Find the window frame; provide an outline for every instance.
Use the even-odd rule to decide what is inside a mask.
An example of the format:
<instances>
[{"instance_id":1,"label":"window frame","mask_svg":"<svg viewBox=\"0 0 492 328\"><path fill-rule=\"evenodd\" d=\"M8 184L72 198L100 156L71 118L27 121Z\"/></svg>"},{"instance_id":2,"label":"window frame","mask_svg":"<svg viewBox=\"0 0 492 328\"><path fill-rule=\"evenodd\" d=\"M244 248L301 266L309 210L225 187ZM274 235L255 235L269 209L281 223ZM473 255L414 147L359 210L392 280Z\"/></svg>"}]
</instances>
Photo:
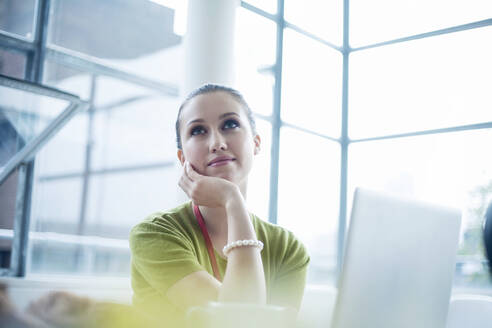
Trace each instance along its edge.
<instances>
[{"instance_id":1,"label":"window frame","mask_svg":"<svg viewBox=\"0 0 492 328\"><path fill-rule=\"evenodd\" d=\"M35 13L35 27L34 38L31 40L0 30L0 47L8 51L18 52L26 56L25 83L18 81L29 89L43 90L54 96L68 97L75 104L88 108L89 121L91 119L95 111L94 104L95 90L98 76L106 76L147 88L157 94L174 97L179 95L178 86L151 79L116 68L96 58L54 45L47 45L47 37L49 29L50 11L51 0L38 0ZM35 159L31 156L29 160L24 159L16 165L18 169L16 204L16 208L13 231L0 231L0 238L12 240L10 268L0 268L0 276L24 277L26 273L27 261L27 251L29 239L36 240L50 238L50 236L39 233L30 234L29 229L32 191L34 180L34 171ZM58 64L85 71L92 75L91 92L90 98L83 102L78 97L54 88L42 86L45 59L49 59ZM89 132L87 140L87 147L84 172L81 173L83 181L82 200L79 223L79 231L83 229L87 204L88 182L92 174L108 174L142 169L165 168L174 165L168 162L143 164L135 166L100 170L91 170L88 159L90 157L92 136ZM74 243L91 247L101 247L101 239L87 238L80 236ZM107 237L106 247L121 249L121 243ZM49 176L50 179L70 179L73 175ZM104 109L110 109L123 103L118 102ZM80 109L72 106L70 114ZM133 99L123 100L132 102Z\"/></svg>"},{"instance_id":2,"label":"window frame","mask_svg":"<svg viewBox=\"0 0 492 328\"><path fill-rule=\"evenodd\" d=\"M272 14L243 1L239 2L241 7L274 22L276 26L276 57L274 65L268 69L274 77L273 108L271 115L256 115L272 125L269 194L269 220L273 223L277 223L278 207L278 188L280 137L280 128L286 126L340 143L341 154L340 161L340 194L337 241L336 277L338 277L342 266L347 220L347 200L348 148L351 143L366 142L384 139L409 137L427 134L438 134L465 130L492 129L492 122L484 122L477 124L447 127L443 129L437 129L351 140L348 136L348 83L351 53L388 45L484 27L492 25L492 18L484 20L427 32L354 48L351 48L349 41L349 0L343 0L343 30L342 45L338 46L289 22L284 19L284 0L277 0L277 13ZM284 31L288 28L294 30L304 36L334 49L343 55L342 73L341 134L339 138L331 138L307 129L282 122L281 117L283 42ZM27 56L25 80L41 84L45 57L57 63L89 72L93 75L92 90L94 90L98 76L106 76L143 86L167 96L175 96L179 94L178 86L167 84L117 69L100 60L53 45L47 45L47 38L50 16L50 0L39 0L36 8L35 33L32 42L0 31L0 47L13 51L21 52ZM21 231L20 239L27 243L28 233L27 225L33 177L33 160L21 168L19 182L21 187L19 192L23 201L23 208L15 223ZM84 185L83 197L87 198L87 181L92 173L87 163L87 159L90 155L90 144L91 136L89 133L85 168L83 173ZM10 275L25 276L26 256L13 261L12 266L23 269L10 271ZM90 104L89 115L93 115L94 91L88 100ZM148 164L166 167L171 163ZM141 167L131 167L130 170L145 169L146 164ZM111 173L111 170L104 170L104 173ZM81 213L81 223L85 216ZM83 203L82 212L87 204Z\"/></svg>"},{"instance_id":3,"label":"window frame","mask_svg":"<svg viewBox=\"0 0 492 328\"><path fill-rule=\"evenodd\" d=\"M280 129L285 126L331 140L339 143L341 148L339 214L338 222L336 271L335 275L337 281L341 271L347 224L347 198L348 188L347 184L348 168L348 149L351 143L366 142L384 139L402 138L430 134L439 134L467 130L492 129L492 122L483 122L476 124L446 127L447 128L418 131L400 134L385 135L378 137L355 139L351 140L348 135L348 99L349 87L348 83L349 75L349 62L350 54L354 52L425 38L433 37L492 25L492 18L488 19L431 31L353 48L349 44L349 0L343 0L343 38L342 46L337 46L333 43L305 30L301 27L284 20L284 0L278 0L277 11L274 16L241 0L242 7L273 21L277 24L276 62L271 69L275 78L273 106L273 113L267 119L272 125L272 154L270 176L270 191L269 218L271 222L277 223L279 157ZM341 53L343 57L342 70L341 137L336 139L305 128L282 122L280 114L281 110L283 42L283 33L287 27L315 41L319 42Z\"/></svg>"}]
</instances>

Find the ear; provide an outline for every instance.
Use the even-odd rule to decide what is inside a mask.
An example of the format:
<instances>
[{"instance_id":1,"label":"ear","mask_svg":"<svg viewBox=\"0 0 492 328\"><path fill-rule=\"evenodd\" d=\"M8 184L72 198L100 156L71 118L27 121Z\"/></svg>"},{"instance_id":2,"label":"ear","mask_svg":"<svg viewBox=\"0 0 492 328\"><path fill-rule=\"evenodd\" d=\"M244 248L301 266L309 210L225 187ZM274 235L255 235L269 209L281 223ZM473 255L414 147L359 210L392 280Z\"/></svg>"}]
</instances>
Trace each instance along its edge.
<instances>
[{"instance_id":1,"label":"ear","mask_svg":"<svg viewBox=\"0 0 492 328\"><path fill-rule=\"evenodd\" d=\"M254 136L253 140L255 145L254 150L254 155L256 155L260 152L261 148L261 139L259 135L258 134Z\"/></svg>"},{"instance_id":2,"label":"ear","mask_svg":"<svg viewBox=\"0 0 492 328\"><path fill-rule=\"evenodd\" d=\"M185 157L182 149L178 149L177 152L177 156L182 166L183 164L184 166L185 158Z\"/></svg>"}]
</instances>

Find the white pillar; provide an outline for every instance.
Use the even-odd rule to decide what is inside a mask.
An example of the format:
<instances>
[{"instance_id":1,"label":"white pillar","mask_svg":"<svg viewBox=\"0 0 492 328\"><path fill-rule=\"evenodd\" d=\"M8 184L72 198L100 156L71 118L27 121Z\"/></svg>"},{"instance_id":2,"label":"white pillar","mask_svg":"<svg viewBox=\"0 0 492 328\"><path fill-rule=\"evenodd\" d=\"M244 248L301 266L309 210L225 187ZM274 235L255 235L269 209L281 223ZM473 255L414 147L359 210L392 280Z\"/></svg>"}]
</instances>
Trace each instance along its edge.
<instances>
[{"instance_id":1,"label":"white pillar","mask_svg":"<svg viewBox=\"0 0 492 328\"><path fill-rule=\"evenodd\" d=\"M187 30L184 41L185 49L185 74L183 90L182 96L187 94L194 89L205 83L216 83L234 87L234 44L236 9L241 1L237 0L188 0L188 9Z\"/></svg>"}]
</instances>

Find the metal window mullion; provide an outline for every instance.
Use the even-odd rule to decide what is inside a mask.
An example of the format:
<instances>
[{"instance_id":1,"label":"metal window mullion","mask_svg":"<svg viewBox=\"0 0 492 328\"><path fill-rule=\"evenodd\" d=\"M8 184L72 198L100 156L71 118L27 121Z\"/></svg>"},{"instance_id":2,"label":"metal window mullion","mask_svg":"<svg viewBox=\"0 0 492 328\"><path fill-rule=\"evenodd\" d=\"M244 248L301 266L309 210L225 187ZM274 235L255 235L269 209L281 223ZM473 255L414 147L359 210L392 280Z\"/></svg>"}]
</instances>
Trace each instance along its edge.
<instances>
[{"instance_id":1,"label":"metal window mullion","mask_svg":"<svg viewBox=\"0 0 492 328\"><path fill-rule=\"evenodd\" d=\"M261 9L246 2L242 1L241 1L240 5L241 7L254 13L264 17L268 19L276 22L277 20L277 16L273 14L267 12Z\"/></svg>"},{"instance_id":2,"label":"metal window mullion","mask_svg":"<svg viewBox=\"0 0 492 328\"><path fill-rule=\"evenodd\" d=\"M136 102L148 100L156 97L155 93L154 95L148 94L150 95L132 96L121 99L99 107L95 107L94 110L98 112L109 111L121 109L128 105Z\"/></svg>"},{"instance_id":3,"label":"metal window mullion","mask_svg":"<svg viewBox=\"0 0 492 328\"><path fill-rule=\"evenodd\" d=\"M284 20L284 27L287 27L313 40L317 41L338 51L342 51L341 47L337 46L334 44L310 32L309 32L295 24L288 22ZM276 22L278 17L274 15L243 1L241 1L241 7L265 18ZM282 10L282 18L283 16L283 8Z\"/></svg>"},{"instance_id":4,"label":"metal window mullion","mask_svg":"<svg viewBox=\"0 0 492 328\"><path fill-rule=\"evenodd\" d=\"M26 60L26 65L25 69L24 78L26 81L32 80L34 68L34 60L35 54L34 56L35 51L31 51L27 53Z\"/></svg>"},{"instance_id":5,"label":"metal window mullion","mask_svg":"<svg viewBox=\"0 0 492 328\"><path fill-rule=\"evenodd\" d=\"M340 141L341 145L340 180L340 191L338 233L337 248L337 264L336 283L338 283L343 264L343 260L345 237L347 218L347 188L348 166L348 148L350 141L348 135L348 77L350 48L349 43L349 0L344 0L343 5L343 47L342 51L343 59L342 90L342 112L341 133L341 137Z\"/></svg>"},{"instance_id":6,"label":"metal window mullion","mask_svg":"<svg viewBox=\"0 0 492 328\"><path fill-rule=\"evenodd\" d=\"M338 51L344 50L340 47L316 35L305 30L294 24L287 22L285 22L285 27L287 27L301 34L310 39L318 42Z\"/></svg>"},{"instance_id":7,"label":"metal window mullion","mask_svg":"<svg viewBox=\"0 0 492 328\"><path fill-rule=\"evenodd\" d=\"M28 237L30 222L30 215L32 192L34 173L34 158L27 163L19 168L19 190L17 191L16 208L14 222L14 235L11 266L14 266L13 274L20 277L25 276L27 264ZM46 40L48 19L49 19L49 0L39 0L38 5L39 5L36 19L35 46L33 51L29 54L27 59L26 76L30 81L37 83L41 83L44 64L44 55Z\"/></svg>"},{"instance_id":8,"label":"metal window mullion","mask_svg":"<svg viewBox=\"0 0 492 328\"><path fill-rule=\"evenodd\" d=\"M280 117L281 103L281 93L283 57L283 36L285 24L284 19L284 0L277 0L277 6L278 10L277 19L276 59L275 68L274 104L272 116L272 127L271 150L270 173L269 211L269 221L273 223L277 223L278 209L278 195L279 161L280 133L281 121Z\"/></svg>"},{"instance_id":9,"label":"metal window mullion","mask_svg":"<svg viewBox=\"0 0 492 328\"><path fill-rule=\"evenodd\" d=\"M75 113L78 108L79 110L79 104L70 104L67 108L40 133L37 137L32 140L12 157L3 168L0 174L0 185L7 178L7 174L15 169L19 165L28 161L32 161L38 150L61 128L60 124L65 121L69 120Z\"/></svg>"},{"instance_id":10,"label":"metal window mullion","mask_svg":"<svg viewBox=\"0 0 492 328\"><path fill-rule=\"evenodd\" d=\"M124 71L105 62L94 57L55 45L50 45L46 49L46 55L52 60L60 64L86 72L89 72L101 76L106 76L130 83L156 91L167 96L176 97L180 94L177 86L169 83L153 80L130 72Z\"/></svg>"},{"instance_id":11,"label":"metal window mullion","mask_svg":"<svg viewBox=\"0 0 492 328\"><path fill-rule=\"evenodd\" d=\"M12 242L11 259L10 268L6 273L6 274L19 277L25 276L26 268L27 251L29 227L29 222L31 203L33 176L34 162L30 160L30 162L23 164L18 167L18 183L14 221L14 234Z\"/></svg>"},{"instance_id":12,"label":"metal window mullion","mask_svg":"<svg viewBox=\"0 0 492 328\"><path fill-rule=\"evenodd\" d=\"M350 51L359 51L378 47L404 42L415 40L452 33L473 29L484 27L492 25L492 18L483 20L470 23L437 30L419 34L409 36L386 41L368 45L355 48Z\"/></svg>"},{"instance_id":13,"label":"metal window mullion","mask_svg":"<svg viewBox=\"0 0 492 328\"><path fill-rule=\"evenodd\" d=\"M27 263L28 235L29 231L31 202L33 181L34 163L34 159L27 163L20 165L18 171L18 184L14 222L14 236L12 246L11 260L9 274L20 277L25 276ZM39 0L39 5L36 20L36 30L35 35L34 48L28 53L25 78L36 83L41 83L44 57L44 49L46 41L46 26L48 22L49 14L49 0Z\"/></svg>"},{"instance_id":14,"label":"metal window mullion","mask_svg":"<svg viewBox=\"0 0 492 328\"><path fill-rule=\"evenodd\" d=\"M282 126L291 128L295 130L304 132L304 133L319 137L325 139L330 140L336 142L340 142L340 139L329 136L328 135L317 132L316 131L301 127L300 126L289 123L282 121Z\"/></svg>"},{"instance_id":15,"label":"metal window mullion","mask_svg":"<svg viewBox=\"0 0 492 328\"><path fill-rule=\"evenodd\" d=\"M58 99L64 100L71 103L80 105L81 101L79 97L69 93L50 87L42 85L39 83L35 83L7 76L0 74L0 86L17 89L26 92Z\"/></svg>"},{"instance_id":16,"label":"metal window mullion","mask_svg":"<svg viewBox=\"0 0 492 328\"><path fill-rule=\"evenodd\" d=\"M50 0L39 0L39 5L37 15L36 23L35 42L34 40L35 47L34 51L33 58L31 77L31 81L39 83L42 83L44 63L46 48L48 29L49 24L50 4Z\"/></svg>"},{"instance_id":17,"label":"metal window mullion","mask_svg":"<svg viewBox=\"0 0 492 328\"><path fill-rule=\"evenodd\" d=\"M29 52L35 50L35 45L31 42L27 40L8 34L9 33L0 32L0 47L8 50L12 50L17 52L24 53Z\"/></svg>"},{"instance_id":18,"label":"metal window mullion","mask_svg":"<svg viewBox=\"0 0 492 328\"><path fill-rule=\"evenodd\" d=\"M175 161L168 161L166 162L155 163L149 164L143 164L131 166L125 166L91 170L87 173L91 176L98 175L120 174L123 173L129 173L137 171L152 170L156 170L175 167L176 163ZM69 179L80 178L84 177L85 172L74 172L70 173L58 174L39 176L38 178L38 182L47 182L57 180L62 180Z\"/></svg>"},{"instance_id":19,"label":"metal window mullion","mask_svg":"<svg viewBox=\"0 0 492 328\"><path fill-rule=\"evenodd\" d=\"M86 223L89 191L91 176L92 148L93 150L93 121L95 108L94 108L97 85L97 76L92 73L90 94L89 98L90 106L88 112L87 138L85 155L84 166L84 170L82 176L82 185L79 220L77 227L77 235L83 235L85 231L85 227ZM85 251L84 253L84 246L78 245L76 249L74 257L76 266L82 265L81 271L89 273L91 264L90 263L90 255Z\"/></svg>"},{"instance_id":20,"label":"metal window mullion","mask_svg":"<svg viewBox=\"0 0 492 328\"><path fill-rule=\"evenodd\" d=\"M481 123L450 127L437 129L418 131L411 132L398 134L388 135L373 137L357 139L351 140L351 143L361 142L376 141L382 140L402 138L420 136L439 134L450 133L464 131L478 130L483 129L488 129L492 128L492 121Z\"/></svg>"},{"instance_id":21,"label":"metal window mullion","mask_svg":"<svg viewBox=\"0 0 492 328\"><path fill-rule=\"evenodd\" d=\"M83 176L80 210L79 221L78 223L77 234L81 236L84 232L87 213L87 208L89 188L92 157L93 141L93 132L94 108L97 85L97 75L92 75L91 83L90 98L90 107L88 113L87 139L85 156Z\"/></svg>"},{"instance_id":22,"label":"metal window mullion","mask_svg":"<svg viewBox=\"0 0 492 328\"><path fill-rule=\"evenodd\" d=\"M254 117L257 119L259 119L268 122L272 124L273 120L273 119L272 115L266 115L255 112L253 112Z\"/></svg>"}]
</instances>

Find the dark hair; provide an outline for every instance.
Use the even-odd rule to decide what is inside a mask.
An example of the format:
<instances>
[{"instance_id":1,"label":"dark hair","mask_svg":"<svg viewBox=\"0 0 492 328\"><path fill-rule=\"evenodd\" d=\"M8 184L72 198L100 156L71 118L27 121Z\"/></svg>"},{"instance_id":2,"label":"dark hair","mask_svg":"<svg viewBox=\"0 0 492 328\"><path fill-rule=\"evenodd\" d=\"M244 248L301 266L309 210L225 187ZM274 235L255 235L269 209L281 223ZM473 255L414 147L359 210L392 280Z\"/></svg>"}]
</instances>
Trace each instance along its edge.
<instances>
[{"instance_id":1,"label":"dark hair","mask_svg":"<svg viewBox=\"0 0 492 328\"><path fill-rule=\"evenodd\" d=\"M256 124L254 119L253 114L249 106L240 92L232 88L220 85L212 84L206 84L191 92L186 98L183 102L179 108L177 118L175 125L176 129L176 137L177 145L178 149L182 149L182 146L180 132L180 118L182 111L189 101L197 96L210 93L217 92L224 92L228 94L236 100L242 106L245 111L252 130L253 134L256 134Z\"/></svg>"},{"instance_id":2,"label":"dark hair","mask_svg":"<svg viewBox=\"0 0 492 328\"><path fill-rule=\"evenodd\" d=\"M485 254L488 259L489 263L489 268L491 276L492 274L492 200L489 205L485 215L484 230L483 239L484 237Z\"/></svg>"}]
</instances>

